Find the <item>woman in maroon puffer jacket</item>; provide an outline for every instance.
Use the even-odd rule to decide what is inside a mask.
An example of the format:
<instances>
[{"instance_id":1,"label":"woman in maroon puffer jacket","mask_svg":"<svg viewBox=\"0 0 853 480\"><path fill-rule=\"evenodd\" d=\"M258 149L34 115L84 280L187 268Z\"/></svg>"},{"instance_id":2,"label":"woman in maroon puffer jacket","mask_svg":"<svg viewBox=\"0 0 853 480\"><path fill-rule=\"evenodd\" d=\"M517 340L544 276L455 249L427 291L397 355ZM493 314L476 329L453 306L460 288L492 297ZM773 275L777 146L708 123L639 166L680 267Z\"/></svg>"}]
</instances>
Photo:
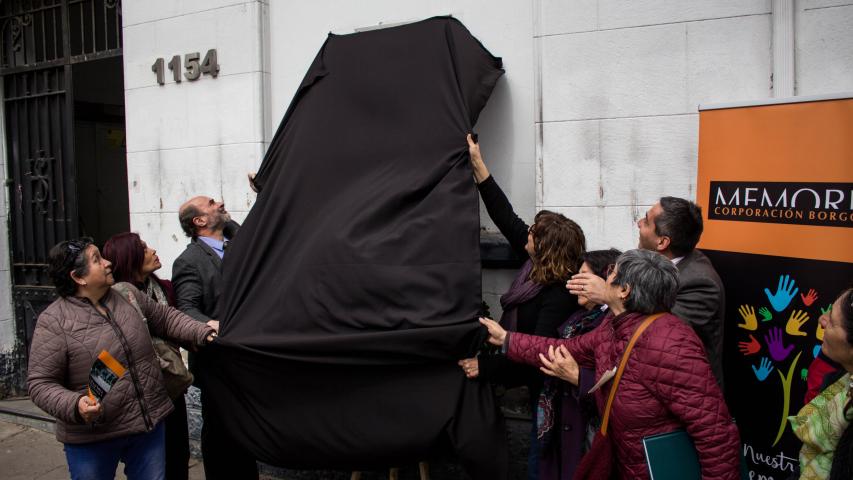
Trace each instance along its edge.
<instances>
[{"instance_id":1,"label":"woman in maroon puffer jacket","mask_svg":"<svg viewBox=\"0 0 853 480\"><path fill-rule=\"evenodd\" d=\"M739 479L739 436L710 368L701 342L690 327L674 315L666 314L656 320L642 335L633 348L613 402L608 433L615 445L618 476L624 479L648 479L649 473L645 461L642 438L684 428L695 442L704 480ZM607 303L612 311L597 329L585 335L569 339L556 339L506 332L496 323L487 319L480 319L489 329L491 343L502 346L511 360L542 367L544 372L577 384L578 366L595 369L597 379L617 365L627 344L639 325L650 314L669 310L674 302L678 284L676 267L668 259L654 252L633 249L622 254L607 278ZM598 407L602 413L612 381L608 380L595 394Z\"/></svg>"}]
</instances>

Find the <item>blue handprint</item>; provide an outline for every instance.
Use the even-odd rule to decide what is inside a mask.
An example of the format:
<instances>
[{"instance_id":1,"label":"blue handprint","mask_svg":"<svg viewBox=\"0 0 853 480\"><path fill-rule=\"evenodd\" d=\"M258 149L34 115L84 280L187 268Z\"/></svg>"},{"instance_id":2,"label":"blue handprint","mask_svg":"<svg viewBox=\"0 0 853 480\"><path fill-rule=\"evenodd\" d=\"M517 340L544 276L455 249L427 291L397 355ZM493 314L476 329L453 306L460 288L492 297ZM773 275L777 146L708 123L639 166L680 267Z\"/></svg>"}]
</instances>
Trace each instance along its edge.
<instances>
[{"instance_id":1,"label":"blue handprint","mask_svg":"<svg viewBox=\"0 0 853 480\"><path fill-rule=\"evenodd\" d=\"M754 373L759 381L764 381L773 370L773 365L771 361L766 357L762 357L759 368L753 365L752 368Z\"/></svg>"},{"instance_id":2,"label":"blue handprint","mask_svg":"<svg viewBox=\"0 0 853 480\"><path fill-rule=\"evenodd\" d=\"M788 275L780 275L776 293L772 295L768 288L765 288L764 291L770 302L772 307L778 312L782 311L789 305L791 301L798 293L799 289L795 287L795 283L793 279L790 279Z\"/></svg>"},{"instance_id":3,"label":"blue handprint","mask_svg":"<svg viewBox=\"0 0 853 480\"><path fill-rule=\"evenodd\" d=\"M815 345L812 352L814 358L818 358L817 357L821 349L821 344L816 344L818 345Z\"/></svg>"}]
</instances>

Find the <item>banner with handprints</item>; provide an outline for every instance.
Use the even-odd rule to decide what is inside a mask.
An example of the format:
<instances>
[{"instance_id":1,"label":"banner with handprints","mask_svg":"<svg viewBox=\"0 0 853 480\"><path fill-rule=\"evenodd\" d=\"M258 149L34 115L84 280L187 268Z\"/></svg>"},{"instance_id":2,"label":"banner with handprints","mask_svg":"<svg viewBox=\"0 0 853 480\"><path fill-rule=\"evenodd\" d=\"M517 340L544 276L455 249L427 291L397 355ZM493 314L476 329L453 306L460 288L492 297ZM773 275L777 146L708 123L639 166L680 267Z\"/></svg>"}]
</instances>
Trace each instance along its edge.
<instances>
[{"instance_id":1,"label":"banner with handprints","mask_svg":"<svg viewBox=\"0 0 853 480\"><path fill-rule=\"evenodd\" d=\"M796 472L800 443L792 433L787 418L801 409L807 386L808 367L820 351L823 334L819 319L853 275L853 265L841 262L832 262L714 251L706 251L724 282L726 293L726 312L724 360L725 391L728 405L739 426L749 469L764 478L784 479Z\"/></svg>"}]
</instances>

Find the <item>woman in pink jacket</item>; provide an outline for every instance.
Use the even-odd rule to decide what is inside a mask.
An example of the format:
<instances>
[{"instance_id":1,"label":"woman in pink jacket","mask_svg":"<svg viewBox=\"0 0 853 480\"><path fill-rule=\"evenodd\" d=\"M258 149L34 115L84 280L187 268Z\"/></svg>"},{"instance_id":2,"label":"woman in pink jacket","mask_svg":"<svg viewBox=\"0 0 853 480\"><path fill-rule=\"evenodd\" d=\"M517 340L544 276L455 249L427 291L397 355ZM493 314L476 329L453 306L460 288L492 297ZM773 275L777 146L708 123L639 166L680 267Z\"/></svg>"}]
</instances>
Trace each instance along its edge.
<instances>
[{"instance_id":1,"label":"woman in pink jacket","mask_svg":"<svg viewBox=\"0 0 853 480\"><path fill-rule=\"evenodd\" d=\"M739 478L739 436L708 363L700 340L689 326L674 315L666 313L648 327L632 349L613 403L608 433L615 445L617 477L625 479L649 479L649 473L645 458L642 439L647 436L685 429L695 442L704 480ZM489 330L491 343L502 346L511 360L538 366L546 373L577 384L579 366L594 369L599 379L618 364L627 345L640 323L651 314L669 311L674 302L678 285L677 269L670 260L652 251L632 250L622 254L607 276L607 304L611 312L598 328L583 336L567 339L556 339L506 332L493 320L480 319ZM603 412L612 381L606 378L595 394L599 410Z\"/></svg>"}]
</instances>

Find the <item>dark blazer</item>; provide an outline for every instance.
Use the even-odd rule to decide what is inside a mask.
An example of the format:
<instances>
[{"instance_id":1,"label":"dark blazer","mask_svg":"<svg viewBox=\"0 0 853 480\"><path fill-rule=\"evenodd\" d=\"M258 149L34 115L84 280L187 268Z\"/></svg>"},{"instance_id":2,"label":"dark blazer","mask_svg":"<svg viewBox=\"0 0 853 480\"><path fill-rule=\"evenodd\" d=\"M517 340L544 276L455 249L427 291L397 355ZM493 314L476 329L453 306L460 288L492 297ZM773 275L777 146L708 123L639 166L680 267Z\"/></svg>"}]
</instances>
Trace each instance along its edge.
<instances>
[{"instance_id":1,"label":"dark blazer","mask_svg":"<svg viewBox=\"0 0 853 480\"><path fill-rule=\"evenodd\" d=\"M194 238L174 262L172 272L172 282L175 294L177 308L199 321L206 322L210 320L221 320L218 302L222 289L221 260L214 250L201 240ZM232 239L240 225L231 220L225 230L226 238Z\"/></svg>"},{"instance_id":2,"label":"dark blazer","mask_svg":"<svg viewBox=\"0 0 853 480\"><path fill-rule=\"evenodd\" d=\"M724 327L725 291L721 280L709 259L699 249L695 249L687 255L676 265L679 271L679 288L672 313L691 325L703 343L712 371L721 387L723 386L722 358Z\"/></svg>"}]
</instances>

